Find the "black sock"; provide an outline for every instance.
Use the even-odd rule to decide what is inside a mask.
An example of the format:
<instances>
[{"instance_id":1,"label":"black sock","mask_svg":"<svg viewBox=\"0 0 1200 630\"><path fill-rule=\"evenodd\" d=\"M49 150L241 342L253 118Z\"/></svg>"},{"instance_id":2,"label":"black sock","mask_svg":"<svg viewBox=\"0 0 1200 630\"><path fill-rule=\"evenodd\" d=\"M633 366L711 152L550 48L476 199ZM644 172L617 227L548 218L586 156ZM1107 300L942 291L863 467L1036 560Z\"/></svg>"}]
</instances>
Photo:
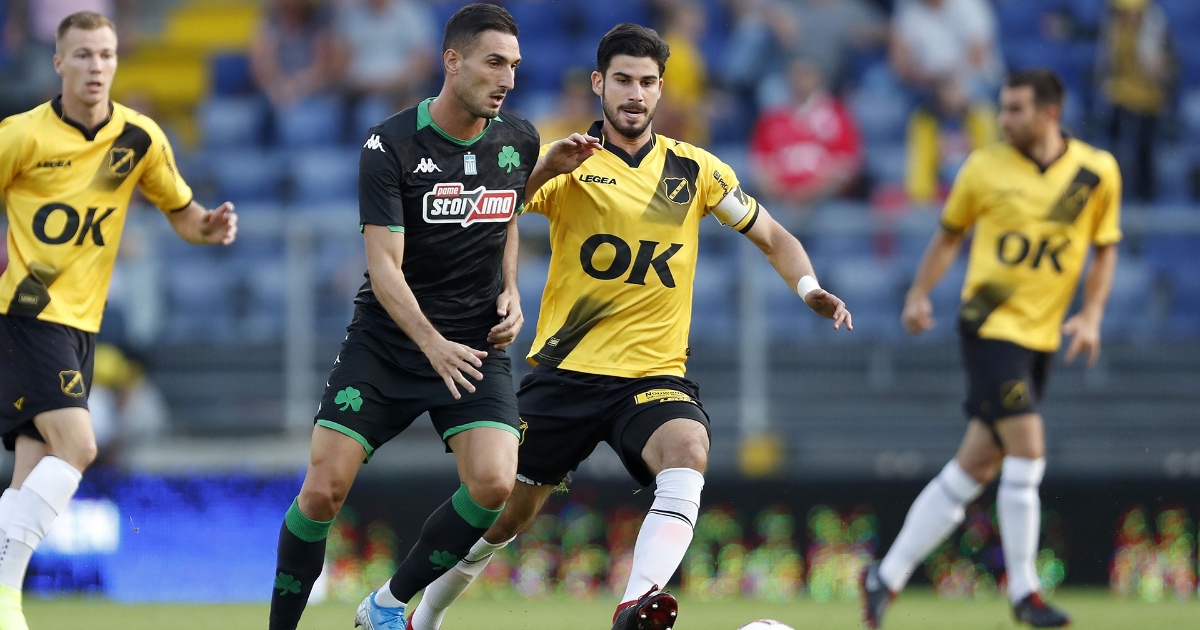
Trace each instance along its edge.
<instances>
[{"instance_id":1,"label":"black sock","mask_svg":"<svg viewBox=\"0 0 1200 630\"><path fill-rule=\"evenodd\" d=\"M434 511L424 524L419 538L390 581L390 592L401 602L408 603L417 593L453 567L469 552L471 548L497 519L502 509L491 510L478 505L470 496L464 483L451 498Z\"/></svg>"},{"instance_id":2,"label":"black sock","mask_svg":"<svg viewBox=\"0 0 1200 630\"><path fill-rule=\"evenodd\" d=\"M299 510L297 498L288 510L280 534L277 555L277 567L271 601L269 630L294 630L299 622L314 584L321 572L324 561L327 536L332 520L324 522L310 519Z\"/></svg>"}]
</instances>

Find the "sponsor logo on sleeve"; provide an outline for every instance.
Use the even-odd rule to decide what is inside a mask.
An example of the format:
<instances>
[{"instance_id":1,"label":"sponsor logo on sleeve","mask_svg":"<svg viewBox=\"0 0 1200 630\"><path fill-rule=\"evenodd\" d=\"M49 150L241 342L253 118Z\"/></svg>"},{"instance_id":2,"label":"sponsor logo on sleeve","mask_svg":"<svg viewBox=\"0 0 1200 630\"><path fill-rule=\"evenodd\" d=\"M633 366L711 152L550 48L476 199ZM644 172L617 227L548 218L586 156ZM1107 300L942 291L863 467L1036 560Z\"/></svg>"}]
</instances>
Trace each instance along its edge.
<instances>
[{"instance_id":1,"label":"sponsor logo on sleeve","mask_svg":"<svg viewBox=\"0 0 1200 630\"><path fill-rule=\"evenodd\" d=\"M515 214L517 207L517 193L513 190L489 190L482 186L472 190L466 190L462 183L442 183L434 185L423 197L423 213L426 223L455 223L467 226L473 223L500 222L508 222Z\"/></svg>"}]
</instances>

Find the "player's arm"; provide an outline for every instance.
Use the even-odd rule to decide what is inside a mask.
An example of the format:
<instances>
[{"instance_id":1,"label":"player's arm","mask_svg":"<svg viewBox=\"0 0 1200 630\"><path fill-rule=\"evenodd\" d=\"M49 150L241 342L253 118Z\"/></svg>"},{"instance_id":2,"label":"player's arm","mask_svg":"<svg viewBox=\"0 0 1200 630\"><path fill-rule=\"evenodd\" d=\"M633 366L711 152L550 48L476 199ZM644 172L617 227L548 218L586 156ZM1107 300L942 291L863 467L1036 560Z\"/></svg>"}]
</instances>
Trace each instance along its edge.
<instances>
[{"instance_id":1,"label":"player's arm","mask_svg":"<svg viewBox=\"0 0 1200 630\"><path fill-rule=\"evenodd\" d=\"M964 234L942 226L932 237L921 260L912 284L906 295L905 304L902 315L902 323L909 333L915 335L932 328L934 324L930 294L934 288L956 259L964 238Z\"/></svg>"},{"instance_id":2,"label":"player's arm","mask_svg":"<svg viewBox=\"0 0 1200 630\"><path fill-rule=\"evenodd\" d=\"M1116 244L1095 246L1091 267L1085 279L1085 289L1084 302L1081 311L1067 320L1063 326L1063 333L1072 337L1064 360L1070 364L1081 353L1087 353L1089 366L1094 365L1100 355L1101 326L1106 305L1110 295L1118 257L1118 249Z\"/></svg>"},{"instance_id":3,"label":"player's arm","mask_svg":"<svg viewBox=\"0 0 1200 630\"><path fill-rule=\"evenodd\" d=\"M597 151L602 150L602 144L598 138L576 133L555 142L543 151L526 182L525 195L527 199L532 198L538 189L555 177L572 172Z\"/></svg>"},{"instance_id":4,"label":"player's arm","mask_svg":"<svg viewBox=\"0 0 1200 630\"><path fill-rule=\"evenodd\" d=\"M171 212L167 215L172 227L177 234L189 243L204 245L213 244L229 245L235 241L237 232L237 216L234 212L234 205L230 202L226 202L214 210L208 210L193 200L182 209Z\"/></svg>"},{"instance_id":5,"label":"player's arm","mask_svg":"<svg viewBox=\"0 0 1200 630\"><path fill-rule=\"evenodd\" d=\"M769 215L765 209L759 206L753 224L744 232L748 239L762 251L772 266L788 285L802 295L805 303L815 312L834 321L833 327L838 330L844 322L848 330L853 330L852 317L842 300L816 286L816 275L810 260L800 241ZM724 199L740 204L739 195L731 193ZM714 212L721 216L725 210L720 203ZM815 288L808 288L802 280L806 276ZM728 203L723 199L722 204Z\"/></svg>"},{"instance_id":6,"label":"player's arm","mask_svg":"<svg viewBox=\"0 0 1200 630\"><path fill-rule=\"evenodd\" d=\"M524 323L523 313L521 308L517 277L519 262L519 239L517 217L514 216L508 224L505 247L502 260L503 289L497 301L497 314L503 319L489 332L488 341L498 349L506 347L515 341Z\"/></svg>"},{"instance_id":7,"label":"player's arm","mask_svg":"<svg viewBox=\"0 0 1200 630\"><path fill-rule=\"evenodd\" d=\"M462 398L455 383L473 394L476 387L462 375L467 374L478 381L484 377L478 369L487 353L445 339L423 314L415 296L405 278L402 267L406 235L401 231L393 231L387 226L366 224L363 228L372 291L390 316L407 336L416 343L443 380L455 399Z\"/></svg>"}]
</instances>

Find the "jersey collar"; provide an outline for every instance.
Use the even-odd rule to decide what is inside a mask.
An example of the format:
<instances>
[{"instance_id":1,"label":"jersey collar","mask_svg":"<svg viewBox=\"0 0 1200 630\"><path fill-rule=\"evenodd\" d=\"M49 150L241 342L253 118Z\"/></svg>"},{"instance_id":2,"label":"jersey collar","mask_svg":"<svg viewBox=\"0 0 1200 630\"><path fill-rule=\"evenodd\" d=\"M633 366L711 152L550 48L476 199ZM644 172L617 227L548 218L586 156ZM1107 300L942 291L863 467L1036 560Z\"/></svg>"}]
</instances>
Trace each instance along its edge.
<instances>
[{"instance_id":1,"label":"jersey collar","mask_svg":"<svg viewBox=\"0 0 1200 630\"><path fill-rule=\"evenodd\" d=\"M439 127L433 120L429 110L429 105L434 101L436 97L431 97L419 103L417 110L417 131L429 126L439 135L445 139L455 144L462 146L471 146L483 137L490 128L493 121L501 121L499 115L488 121L484 128L479 134L472 138L467 140L460 139L453 136Z\"/></svg>"},{"instance_id":2,"label":"jersey collar","mask_svg":"<svg viewBox=\"0 0 1200 630\"><path fill-rule=\"evenodd\" d=\"M1040 174L1045 175L1053 166L1059 162L1071 152L1074 145L1073 139L1070 134L1064 132L1062 135L1064 142L1064 149L1060 155L1044 166L1031 156L1013 147L1016 152L1031 163L1038 170Z\"/></svg>"},{"instance_id":3,"label":"jersey collar","mask_svg":"<svg viewBox=\"0 0 1200 630\"><path fill-rule=\"evenodd\" d=\"M615 145L611 146L603 132L603 121L595 121L588 131L589 136L600 138L603 146L613 154L632 168L638 168L646 156L653 150L656 145L656 134L651 133L650 139L635 155L631 155L626 151Z\"/></svg>"},{"instance_id":4,"label":"jersey collar","mask_svg":"<svg viewBox=\"0 0 1200 630\"><path fill-rule=\"evenodd\" d=\"M113 102L110 100L108 106L108 117L101 122L93 129L89 129L80 123L70 118L65 116L61 103L62 97L61 94L53 98L50 105L59 119L64 123L78 130L89 142L94 141L98 132L106 126L111 121L114 110Z\"/></svg>"}]
</instances>

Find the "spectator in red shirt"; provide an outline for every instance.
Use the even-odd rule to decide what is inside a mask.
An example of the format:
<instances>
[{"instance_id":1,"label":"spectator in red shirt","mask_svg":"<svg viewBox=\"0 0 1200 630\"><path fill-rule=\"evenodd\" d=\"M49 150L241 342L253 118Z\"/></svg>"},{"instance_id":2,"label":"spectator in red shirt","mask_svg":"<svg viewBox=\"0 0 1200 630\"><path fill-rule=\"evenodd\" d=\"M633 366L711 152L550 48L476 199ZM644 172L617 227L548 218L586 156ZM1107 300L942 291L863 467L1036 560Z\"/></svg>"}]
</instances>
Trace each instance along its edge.
<instances>
[{"instance_id":1,"label":"spectator in red shirt","mask_svg":"<svg viewBox=\"0 0 1200 630\"><path fill-rule=\"evenodd\" d=\"M758 188L762 195L786 204L805 205L842 193L859 175L862 164L862 149L858 127L846 107L827 90L825 78L816 64L804 58L798 58L788 65L790 100L787 105L764 112L756 122L752 135L750 152Z\"/></svg>"}]
</instances>

